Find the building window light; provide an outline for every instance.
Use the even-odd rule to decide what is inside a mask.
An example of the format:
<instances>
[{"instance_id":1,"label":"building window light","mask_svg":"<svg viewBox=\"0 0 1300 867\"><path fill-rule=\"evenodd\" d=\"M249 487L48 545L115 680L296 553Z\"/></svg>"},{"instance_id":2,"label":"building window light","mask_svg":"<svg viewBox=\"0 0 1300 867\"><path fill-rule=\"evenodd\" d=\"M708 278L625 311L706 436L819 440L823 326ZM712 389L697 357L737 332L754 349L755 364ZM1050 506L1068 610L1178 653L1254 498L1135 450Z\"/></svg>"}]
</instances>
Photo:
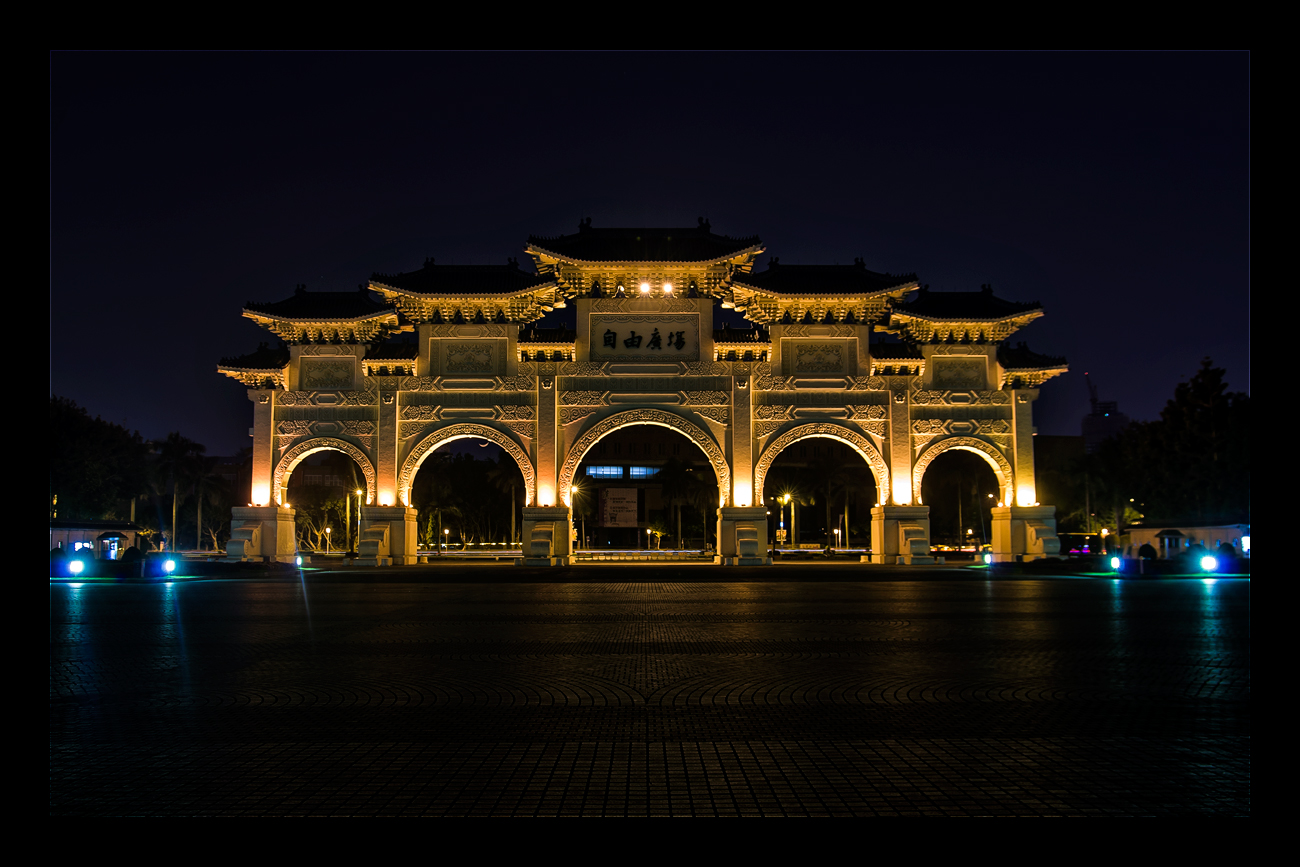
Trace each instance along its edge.
<instances>
[{"instance_id":1,"label":"building window light","mask_svg":"<svg viewBox=\"0 0 1300 867\"><path fill-rule=\"evenodd\" d=\"M623 478L623 468L620 466L588 466L586 471L587 477L598 478L602 478L619 479Z\"/></svg>"},{"instance_id":2,"label":"building window light","mask_svg":"<svg viewBox=\"0 0 1300 867\"><path fill-rule=\"evenodd\" d=\"M649 478L655 476L659 471L658 467L634 466L629 468L629 477L635 479L640 479Z\"/></svg>"}]
</instances>

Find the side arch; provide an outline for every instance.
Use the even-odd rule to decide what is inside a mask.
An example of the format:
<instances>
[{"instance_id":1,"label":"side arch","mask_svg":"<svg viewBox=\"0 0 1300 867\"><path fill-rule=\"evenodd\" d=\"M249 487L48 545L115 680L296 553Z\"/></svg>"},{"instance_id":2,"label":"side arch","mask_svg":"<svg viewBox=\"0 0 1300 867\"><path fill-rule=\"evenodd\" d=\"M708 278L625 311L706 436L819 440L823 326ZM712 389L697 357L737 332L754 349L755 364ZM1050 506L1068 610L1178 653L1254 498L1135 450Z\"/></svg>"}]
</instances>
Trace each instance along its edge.
<instances>
[{"instance_id":1,"label":"side arch","mask_svg":"<svg viewBox=\"0 0 1300 867\"><path fill-rule=\"evenodd\" d=\"M431 431L412 450L403 463L398 478L398 500L404 506L410 506L410 491L417 472L423 461L439 447L445 443L464 438L485 439L499 446L514 459L520 470L525 484L526 506L535 505L535 471L527 453L519 443L510 436L494 428L475 423L459 423Z\"/></svg>"},{"instance_id":2,"label":"side arch","mask_svg":"<svg viewBox=\"0 0 1300 867\"><path fill-rule=\"evenodd\" d=\"M889 504L890 489L889 472L884 460L868 438L848 428L829 423L810 423L795 427L785 432L770 443L757 463L755 469L754 491L755 501L761 503L766 476L775 460L784 449L798 441L816 437L833 439L848 445L860 454L867 463L875 479L878 491L877 502L881 504Z\"/></svg>"},{"instance_id":3,"label":"side arch","mask_svg":"<svg viewBox=\"0 0 1300 867\"><path fill-rule=\"evenodd\" d=\"M366 503L374 504L376 495L376 472L369 458L356 446L343 440L330 437L319 437L304 441L293 446L282 456L274 471L272 489L274 500L277 505L282 505L284 488L293 471L300 462L311 454L325 450L334 450L346 454L354 460L361 469L366 481Z\"/></svg>"},{"instance_id":4,"label":"side arch","mask_svg":"<svg viewBox=\"0 0 1300 867\"><path fill-rule=\"evenodd\" d=\"M583 433L569 448L559 476L559 495L562 502L571 506L571 486L578 467L586 453L603 437L623 427L644 424L666 427L684 435L698 446L704 452L713 468L719 485L720 505L727 505L731 498L731 472L723 451L706 431L680 415L657 409L638 409L618 413L605 418Z\"/></svg>"},{"instance_id":5,"label":"side arch","mask_svg":"<svg viewBox=\"0 0 1300 867\"><path fill-rule=\"evenodd\" d=\"M1008 505L1013 504L1014 486L1014 473L1010 462L996 447L980 439L964 436L956 436L943 439L933 443L919 456L913 466L912 480L913 502L922 506L921 489L922 479L930 463L941 454L950 450L963 450L973 452L983 457L993 470L997 478L999 486L1002 491L1002 502Z\"/></svg>"}]
</instances>

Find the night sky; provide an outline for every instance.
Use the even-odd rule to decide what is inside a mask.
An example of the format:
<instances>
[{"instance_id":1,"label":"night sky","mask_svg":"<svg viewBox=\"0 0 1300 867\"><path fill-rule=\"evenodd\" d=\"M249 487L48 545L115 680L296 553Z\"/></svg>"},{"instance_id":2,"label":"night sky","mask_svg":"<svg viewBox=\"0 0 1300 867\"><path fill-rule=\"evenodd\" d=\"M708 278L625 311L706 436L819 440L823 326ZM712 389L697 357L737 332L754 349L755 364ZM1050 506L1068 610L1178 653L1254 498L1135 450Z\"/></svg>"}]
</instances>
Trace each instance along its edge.
<instances>
[{"instance_id":1,"label":"night sky","mask_svg":"<svg viewBox=\"0 0 1300 867\"><path fill-rule=\"evenodd\" d=\"M215 372L219 358L247 353L273 337L240 315L245 302L282 300L301 282L313 291L352 291L373 272L413 271L430 255L447 264L530 262L522 250L529 235L571 234L588 215L596 226L692 226L704 215L718 234L758 236L786 264L865 262L873 271L913 272L934 291L972 291L989 282L1001 298L1041 301L1047 315L1015 336L1040 353L1066 356L1072 371L1045 384L1035 415L1040 434L1078 434L1089 403L1083 373L1135 420L1155 418L1181 378L1191 377L1205 355L1227 370L1230 389L1249 392L1249 55L1245 53L537 53L55 53L51 55L50 390L151 439L176 429L221 456L248 445L252 413L244 386Z\"/></svg>"}]
</instances>

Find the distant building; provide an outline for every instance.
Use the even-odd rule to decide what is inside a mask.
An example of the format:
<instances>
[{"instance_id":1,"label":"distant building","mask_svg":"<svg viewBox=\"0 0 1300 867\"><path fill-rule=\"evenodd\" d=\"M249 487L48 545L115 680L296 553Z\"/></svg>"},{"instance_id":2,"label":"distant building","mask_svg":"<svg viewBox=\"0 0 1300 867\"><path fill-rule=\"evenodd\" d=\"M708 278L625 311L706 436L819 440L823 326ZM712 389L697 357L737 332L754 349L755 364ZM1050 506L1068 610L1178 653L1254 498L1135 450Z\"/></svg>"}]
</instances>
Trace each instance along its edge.
<instances>
[{"instance_id":1,"label":"distant building","mask_svg":"<svg viewBox=\"0 0 1300 867\"><path fill-rule=\"evenodd\" d=\"M1129 418L1118 410L1118 404L1114 401L1098 401L1096 388L1084 373L1089 388L1091 409L1089 414L1082 419L1082 431L1085 453L1094 454L1104 441L1118 435L1129 422Z\"/></svg>"}]
</instances>

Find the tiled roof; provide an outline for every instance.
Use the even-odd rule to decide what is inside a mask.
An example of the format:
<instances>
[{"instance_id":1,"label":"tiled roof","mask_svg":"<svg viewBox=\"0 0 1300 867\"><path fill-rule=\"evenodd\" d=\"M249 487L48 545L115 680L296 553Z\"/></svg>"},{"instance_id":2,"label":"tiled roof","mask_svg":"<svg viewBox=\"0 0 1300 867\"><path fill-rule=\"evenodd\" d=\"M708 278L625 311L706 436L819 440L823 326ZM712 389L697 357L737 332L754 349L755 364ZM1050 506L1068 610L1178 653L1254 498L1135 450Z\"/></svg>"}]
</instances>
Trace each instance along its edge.
<instances>
[{"instance_id":1,"label":"tiled roof","mask_svg":"<svg viewBox=\"0 0 1300 867\"><path fill-rule=\"evenodd\" d=\"M765 271L741 276L735 281L743 285L769 292L783 294L870 294L915 281L916 274L890 275L867 270L860 261L853 265L782 265L774 258Z\"/></svg>"},{"instance_id":2,"label":"tiled roof","mask_svg":"<svg viewBox=\"0 0 1300 867\"><path fill-rule=\"evenodd\" d=\"M419 346L414 343L387 343L369 347L365 354L365 360L406 360L418 358Z\"/></svg>"},{"instance_id":3,"label":"tiled roof","mask_svg":"<svg viewBox=\"0 0 1300 867\"><path fill-rule=\"evenodd\" d=\"M548 277L534 275L520 269L514 259L503 265L438 265L430 258L422 269L401 274L372 274L372 281L408 292L434 296L455 295L493 295L518 293L551 282Z\"/></svg>"},{"instance_id":4,"label":"tiled roof","mask_svg":"<svg viewBox=\"0 0 1300 867\"><path fill-rule=\"evenodd\" d=\"M363 287L355 292L307 292L304 286L298 286L294 295L281 301L262 303L248 302L245 310L285 319L310 320L314 321L356 319L387 313L396 313L395 308L390 304L371 299L368 288Z\"/></svg>"},{"instance_id":5,"label":"tiled roof","mask_svg":"<svg viewBox=\"0 0 1300 867\"><path fill-rule=\"evenodd\" d=\"M979 292L932 292L922 287L912 301L894 303L893 308L896 312L938 319L961 320L978 320L999 319L1041 309L1039 302L1013 302L993 296L991 286L984 286Z\"/></svg>"},{"instance_id":6,"label":"tiled roof","mask_svg":"<svg viewBox=\"0 0 1300 867\"><path fill-rule=\"evenodd\" d=\"M573 343L576 339L576 330L561 326L554 328L543 328L528 326L520 330L517 342L530 344L549 343Z\"/></svg>"},{"instance_id":7,"label":"tiled roof","mask_svg":"<svg viewBox=\"0 0 1300 867\"><path fill-rule=\"evenodd\" d=\"M1066 365L1066 359L1062 357L1047 356L1029 350L1024 342L1020 342L1014 347L1004 344L999 346L997 352L998 361L1004 369L1015 370L1029 370L1046 368L1061 367Z\"/></svg>"},{"instance_id":8,"label":"tiled roof","mask_svg":"<svg viewBox=\"0 0 1300 867\"><path fill-rule=\"evenodd\" d=\"M584 221L576 234L553 237L529 236L529 245L567 259L595 262L691 262L708 261L730 257L762 243L758 237L736 238L711 233L709 222L702 220L695 228L591 228L589 221Z\"/></svg>"},{"instance_id":9,"label":"tiled roof","mask_svg":"<svg viewBox=\"0 0 1300 867\"><path fill-rule=\"evenodd\" d=\"M873 358L882 360L895 359L919 359L924 356L920 348L904 343L887 343L881 342L870 344L869 349L870 354Z\"/></svg>"},{"instance_id":10,"label":"tiled roof","mask_svg":"<svg viewBox=\"0 0 1300 867\"><path fill-rule=\"evenodd\" d=\"M241 370L272 370L282 368L289 363L290 354L287 348L281 346L269 347L267 343L261 343L256 351L242 356L220 359L219 367Z\"/></svg>"}]
</instances>

